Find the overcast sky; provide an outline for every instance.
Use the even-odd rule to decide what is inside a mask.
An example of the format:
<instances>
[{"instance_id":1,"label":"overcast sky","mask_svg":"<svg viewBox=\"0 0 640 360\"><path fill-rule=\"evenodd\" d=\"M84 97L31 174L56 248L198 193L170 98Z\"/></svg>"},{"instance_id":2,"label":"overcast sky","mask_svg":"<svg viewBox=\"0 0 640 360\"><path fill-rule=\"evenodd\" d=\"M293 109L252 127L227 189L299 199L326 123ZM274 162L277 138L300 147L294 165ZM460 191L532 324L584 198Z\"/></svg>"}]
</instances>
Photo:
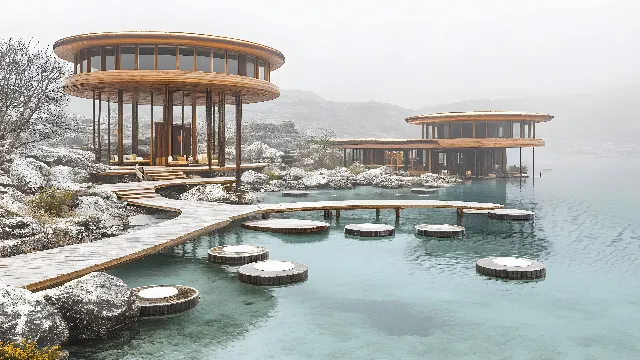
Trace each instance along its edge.
<instances>
[{"instance_id":1,"label":"overcast sky","mask_svg":"<svg viewBox=\"0 0 640 360\"><path fill-rule=\"evenodd\" d=\"M185 31L227 36L253 41L277 48L286 56L286 64L272 75L272 81L283 89L301 89L316 92L328 100L345 101L380 101L413 108L474 98L499 98L588 92L640 83L640 2L636 0L535 0L463 0L311 1L244 0L236 1L209 0L137 1L3 0L0 25L0 37L32 37L48 47L61 37L88 32L137 30Z\"/></svg>"}]
</instances>

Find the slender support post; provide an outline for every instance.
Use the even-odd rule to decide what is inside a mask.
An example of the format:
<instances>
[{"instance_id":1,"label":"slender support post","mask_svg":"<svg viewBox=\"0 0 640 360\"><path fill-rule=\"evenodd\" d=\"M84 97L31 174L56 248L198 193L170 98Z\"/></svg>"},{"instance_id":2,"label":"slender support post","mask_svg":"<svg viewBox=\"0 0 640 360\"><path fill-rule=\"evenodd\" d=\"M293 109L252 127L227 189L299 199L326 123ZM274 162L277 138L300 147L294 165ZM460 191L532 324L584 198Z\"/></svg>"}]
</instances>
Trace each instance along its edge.
<instances>
[{"instance_id":1,"label":"slender support post","mask_svg":"<svg viewBox=\"0 0 640 360\"><path fill-rule=\"evenodd\" d=\"M138 154L138 137L139 139L138 132L138 104L137 99L133 99L132 104L131 134L131 138L132 154ZM136 95L132 95L132 97Z\"/></svg>"},{"instance_id":2,"label":"slender support post","mask_svg":"<svg viewBox=\"0 0 640 360\"><path fill-rule=\"evenodd\" d=\"M522 149L520 146L519 151L519 169L520 181L520 185L522 182Z\"/></svg>"},{"instance_id":3,"label":"slender support post","mask_svg":"<svg viewBox=\"0 0 640 360\"><path fill-rule=\"evenodd\" d=\"M225 118L226 116L225 111L226 97L224 93L219 93L218 110L219 117L218 122L218 164L221 168L226 166L226 152L225 154L226 143Z\"/></svg>"},{"instance_id":4,"label":"slender support post","mask_svg":"<svg viewBox=\"0 0 640 360\"><path fill-rule=\"evenodd\" d=\"M196 96L192 92L192 108L191 131L191 156L193 161L197 160L197 143L198 145L197 138L197 107Z\"/></svg>"},{"instance_id":5,"label":"slender support post","mask_svg":"<svg viewBox=\"0 0 640 360\"><path fill-rule=\"evenodd\" d=\"M478 166L478 162L477 149L474 149L474 174L473 174L477 179L478 175L477 170Z\"/></svg>"},{"instance_id":6,"label":"slender support post","mask_svg":"<svg viewBox=\"0 0 640 360\"><path fill-rule=\"evenodd\" d=\"M270 217L270 213L262 213L262 219L268 219Z\"/></svg>"},{"instance_id":7,"label":"slender support post","mask_svg":"<svg viewBox=\"0 0 640 360\"><path fill-rule=\"evenodd\" d=\"M184 132L185 126L184 128L185 109L184 105L185 99L184 91L182 91L181 113L181 121L180 142L180 155L183 156L185 155L184 142Z\"/></svg>"},{"instance_id":8,"label":"slender support post","mask_svg":"<svg viewBox=\"0 0 640 360\"><path fill-rule=\"evenodd\" d=\"M118 148L118 165L121 166L123 165L124 148L123 143L123 135L124 131L123 118L123 90L118 90L118 110L117 108L118 116L118 122L117 126L118 130L117 138Z\"/></svg>"},{"instance_id":9,"label":"slender support post","mask_svg":"<svg viewBox=\"0 0 640 360\"><path fill-rule=\"evenodd\" d=\"M395 211L396 221L399 221L400 215L401 208L400 210L400 208L396 208Z\"/></svg>"},{"instance_id":10,"label":"slender support post","mask_svg":"<svg viewBox=\"0 0 640 360\"><path fill-rule=\"evenodd\" d=\"M343 167L347 168L346 167L346 149L347 148L343 149Z\"/></svg>"},{"instance_id":11,"label":"slender support post","mask_svg":"<svg viewBox=\"0 0 640 360\"><path fill-rule=\"evenodd\" d=\"M101 92L99 92L98 97L98 113L97 132L98 136L97 141L98 149L97 154L97 158L98 162L101 162L102 158L101 135L101 119L102 107Z\"/></svg>"},{"instance_id":12,"label":"slender support post","mask_svg":"<svg viewBox=\"0 0 640 360\"><path fill-rule=\"evenodd\" d=\"M93 133L92 142L92 146L94 154L95 157L96 153L96 116L95 91L93 91L92 96L92 102L93 106L92 113L92 135Z\"/></svg>"},{"instance_id":13,"label":"slender support post","mask_svg":"<svg viewBox=\"0 0 640 360\"><path fill-rule=\"evenodd\" d=\"M428 172L431 173L432 171L432 151L430 148L428 151Z\"/></svg>"},{"instance_id":14,"label":"slender support post","mask_svg":"<svg viewBox=\"0 0 640 360\"><path fill-rule=\"evenodd\" d=\"M379 221L380 215L380 209L376 209L376 221Z\"/></svg>"},{"instance_id":15,"label":"slender support post","mask_svg":"<svg viewBox=\"0 0 640 360\"><path fill-rule=\"evenodd\" d=\"M110 162L112 153L111 152L111 120L110 101L110 97L108 97L107 102L107 130L107 142L108 158L108 162L109 160Z\"/></svg>"},{"instance_id":16,"label":"slender support post","mask_svg":"<svg viewBox=\"0 0 640 360\"><path fill-rule=\"evenodd\" d=\"M153 92L151 92L150 95L150 145L149 149L150 159L150 165L154 165L154 160L153 156L154 154L154 103Z\"/></svg>"},{"instance_id":17,"label":"slender support post","mask_svg":"<svg viewBox=\"0 0 640 360\"><path fill-rule=\"evenodd\" d=\"M457 208L457 224L460 225L462 224L462 221L464 213L463 208Z\"/></svg>"},{"instance_id":18,"label":"slender support post","mask_svg":"<svg viewBox=\"0 0 640 360\"><path fill-rule=\"evenodd\" d=\"M336 220L339 220L340 218L340 210L336 210Z\"/></svg>"},{"instance_id":19,"label":"slender support post","mask_svg":"<svg viewBox=\"0 0 640 360\"><path fill-rule=\"evenodd\" d=\"M533 183L535 183L535 147L532 147L532 173Z\"/></svg>"},{"instance_id":20,"label":"slender support post","mask_svg":"<svg viewBox=\"0 0 640 360\"><path fill-rule=\"evenodd\" d=\"M242 100L241 96L235 96L235 103L236 111L235 117L236 137L235 141L236 153L236 190L240 190L241 166L241 133L242 111Z\"/></svg>"},{"instance_id":21,"label":"slender support post","mask_svg":"<svg viewBox=\"0 0 640 360\"><path fill-rule=\"evenodd\" d=\"M211 110L212 112L211 106L212 98L211 89L206 89L205 109L206 117L207 140L206 142L207 160L208 168L211 169L212 165L212 151L211 147L212 129L212 124L211 119L212 115Z\"/></svg>"},{"instance_id":22,"label":"slender support post","mask_svg":"<svg viewBox=\"0 0 640 360\"><path fill-rule=\"evenodd\" d=\"M165 89L166 93L166 100L165 105L166 118L168 129L168 150L166 156L174 156L173 141L173 122L174 118L173 103L173 92L169 90L167 85ZM168 162L165 164L168 165Z\"/></svg>"}]
</instances>

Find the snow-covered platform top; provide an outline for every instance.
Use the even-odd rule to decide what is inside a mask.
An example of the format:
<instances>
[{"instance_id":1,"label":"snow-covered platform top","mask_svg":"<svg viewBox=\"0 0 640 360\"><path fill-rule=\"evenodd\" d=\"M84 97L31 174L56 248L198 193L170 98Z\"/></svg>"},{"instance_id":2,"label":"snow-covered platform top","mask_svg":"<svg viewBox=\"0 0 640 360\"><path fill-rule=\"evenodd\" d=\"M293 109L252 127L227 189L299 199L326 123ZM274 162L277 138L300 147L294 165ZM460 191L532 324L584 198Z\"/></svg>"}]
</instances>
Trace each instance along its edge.
<instances>
[{"instance_id":1,"label":"snow-covered platform top","mask_svg":"<svg viewBox=\"0 0 640 360\"><path fill-rule=\"evenodd\" d=\"M5 284L37 291L59 285L92 272L108 269L129 261L135 260L177 245L201 235L228 225L231 221L262 213L326 210L375 209L435 208L484 209L498 209L504 206L499 204L455 201L419 200L359 200L304 202L272 204L246 205L233 205L195 201L175 200L158 196L127 201L136 205L179 212L179 216L156 225L99 241L77 244L0 259L0 277ZM103 185L97 187L111 191L123 191L166 186L181 183L189 183L203 179L178 179L166 181L150 181ZM209 181L227 182L233 178L210 178Z\"/></svg>"}]
</instances>

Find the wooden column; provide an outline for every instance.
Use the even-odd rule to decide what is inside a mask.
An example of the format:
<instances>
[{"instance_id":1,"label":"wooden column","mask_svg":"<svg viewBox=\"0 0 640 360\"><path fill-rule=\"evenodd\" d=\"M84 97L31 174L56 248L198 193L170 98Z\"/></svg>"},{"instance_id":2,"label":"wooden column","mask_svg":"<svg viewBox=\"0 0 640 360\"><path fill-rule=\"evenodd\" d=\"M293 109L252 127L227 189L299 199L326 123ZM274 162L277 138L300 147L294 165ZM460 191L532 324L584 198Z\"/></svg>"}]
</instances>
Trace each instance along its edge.
<instances>
[{"instance_id":1,"label":"wooden column","mask_svg":"<svg viewBox=\"0 0 640 360\"><path fill-rule=\"evenodd\" d=\"M211 111L212 111L211 105L212 99L212 94L210 89L206 89L205 110L206 131L207 135L206 145L207 157L207 163L210 170L212 166L212 151L211 147L212 129L212 124L211 119L212 115Z\"/></svg>"},{"instance_id":2,"label":"wooden column","mask_svg":"<svg viewBox=\"0 0 640 360\"><path fill-rule=\"evenodd\" d=\"M167 107L166 105L167 110L168 132L169 139L168 142L168 149L167 156L174 156L173 149L173 134L174 112L173 106L174 104L174 97L173 99L174 92L167 89Z\"/></svg>"},{"instance_id":3,"label":"wooden column","mask_svg":"<svg viewBox=\"0 0 640 360\"><path fill-rule=\"evenodd\" d=\"M92 146L94 154L95 157L96 155L96 113L95 115L96 110L95 101L95 91L93 91L92 98L92 102L93 106L92 111Z\"/></svg>"},{"instance_id":4,"label":"wooden column","mask_svg":"<svg viewBox=\"0 0 640 360\"><path fill-rule=\"evenodd\" d=\"M217 150L216 143L216 105L215 100L213 97L213 92L211 93L212 99L211 103L212 113L212 120L211 118L212 126L212 141L211 139L212 147L212 158L216 159L216 148Z\"/></svg>"},{"instance_id":5,"label":"wooden column","mask_svg":"<svg viewBox=\"0 0 640 360\"><path fill-rule=\"evenodd\" d=\"M132 107L131 134L131 138L132 154L138 154L138 137L139 139L138 132L138 106L137 99L134 98L132 102ZM136 96L132 94L132 97Z\"/></svg>"},{"instance_id":6,"label":"wooden column","mask_svg":"<svg viewBox=\"0 0 640 360\"><path fill-rule=\"evenodd\" d=\"M519 169L520 179L522 179L521 174L522 176L522 147L520 147L519 150Z\"/></svg>"},{"instance_id":7,"label":"wooden column","mask_svg":"<svg viewBox=\"0 0 640 360\"><path fill-rule=\"evenodd\" d=\"M197 147L198 143L197 140L197 101L196 97L194 93L192 93L192 108L191 131L191 156L193 161L197 161Z\"/></svg>"},{"instance_id":8,"label":"wooden column","mask_svg":"<svg viewBox=\"0 0 640 360\"><path fill-rule=\"evenodd\" d=\"M476 125L473 121L472 123L472 137L475 138L476 138Z\"/></svg>"},{"instance_id":9,"label":"wooden column","mask_svg":"<svg viewBox=\"0 0 640 360\"><path fill-rule=\"evenodd\" d=\"M531 175L533 179L533 183L535 183L535 147L532 147L532 175Z\"/></svg>"},{"instance_id":10,"label":"wooden column","mask_svg":"<svg viewBox=\"0 0 640 360\"><path fill-rule=\"evenodd\" d=\"M101 117L102 107L101 92L99 92L98 97L98 113L97 132L98 136L97 143L98 148L97 155L97 159L100 163L102 158L101 136Z\"/></svg>"},{"instance_id":11,"label":"wooden column","mask_svg":"<svg viewBox=\"0 0 640 360\"><path fill-rule=\"evenodd\" d=\"M108 95L107 104L107 125L108 129L107 136L107 141L108 159L106 160L110 161L112 153L111 152L111 121L110 100L110 95Z\"/></svg>"},{"instance_id":12,"label":"wooden column","mask_svg":"<svg viewBox=\"0 0 640 360\"><path fill-rule=\"evenodd\" d=\"M344 148L343 151L343 167L347 168L346 167L346 148Z\"/></svg>"},{"instance_id":13,"label":"wooden column","mask_svg":"<svg viewBox=\"0 0 640 360\"><path fill-rule=\"evenodd\" d=\"M218 105L219 103L218 112L219 116L218 123L218 166L222 167L226 166L226 153L225 155L226 142L225 119L226 97L224 93L219 93L218 98L219 98Z\"/></svg>"},{"instance_id":14,"label":"wooden column","mask_svg":"<svg viewBox=\"0 0 640 360\"><path fill-rule=\"evenodd\" d=\"M235 102L236 112L235 117L236 137L235 141L236 153L236 190L239 190L240 186L241 170L241 132L242 110L242 100L241 96L235 96Z\"/></svg>"},{"instance_id":15,"label":"wooden column","mask_svg":"<svg viewBox=\"0 0 640 360\"><path fill-rule=\"evenodd\" d=\"M536 122L533 122L533 137L535 140L536 136Z\"/></svg>"},{"instance_id":16,"label":"wooden column","mask_svg":"<svg viewBox=\"0 0 640 360\"><path fill-rule=\"evenodd\" d=\"M118 124L117 125L117 132L118 154L118 165L121 166L123 165L124 148L123 147L123 135L124 131L123 120L123 100L124 93L123 95L123 90L118 90L117 95L118 100L117 117Z\"/></svg>"},{"instance_id":17,"label":"wooden column","mask_svg":"<svg viewBox=\"0 0 640 360\"><path fill-rule=\"evenodd\" d=\"M150 146L149 150L150 158L150 165L154 165L155 161L154 160L153 154L154 146L154 104L153 91L151 91L150 96Z\"/></svg>"},{"instance_id":18,"label":"wooden column","mask_svg":"<svg viewBox=\"0 0 640 360\"><path fill-rule=\"evenodd\" d=\"M428 172L432 173L432 151L430 148L428 151Z\"/></svg>"},{"instance_id":19,"label":"wooden column","mask_svg":"<svg viewBox=\"0 0 640 360\"><path fill-rule=\"evenodd\" d=\"M478 175L477 171L478 167L478 158L477 149L474 149L474 167L473 174L477 179Z\"/></svg>"},{"instance_id":20,"label":"wooden column","mask_svg":"<svg viewBox=\"0 0 640 360\"><path fill-rule=\"evenodd\" d=\"M184 90L182 90L182 102L180 106L181 106L182 110L182 114L180 117L180 156L184 156L185 152L184 143Z\"/></svg>"}]
</instances>

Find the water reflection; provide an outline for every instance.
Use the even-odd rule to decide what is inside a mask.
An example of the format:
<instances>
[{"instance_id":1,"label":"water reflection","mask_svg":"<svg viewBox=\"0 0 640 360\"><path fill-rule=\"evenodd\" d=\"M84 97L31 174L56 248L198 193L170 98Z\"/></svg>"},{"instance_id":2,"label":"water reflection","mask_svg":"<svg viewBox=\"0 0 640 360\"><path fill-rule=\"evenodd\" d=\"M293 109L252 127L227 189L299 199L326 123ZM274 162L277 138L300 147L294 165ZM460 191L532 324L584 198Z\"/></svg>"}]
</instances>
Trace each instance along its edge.
<instances>
[{"instance_id":1,"label":"water reflection","mask_svg":"<svg viewBox=\"0 0 640 360\"><path fill-rule=\"evenodd\" d=\"M132 263L123 265L108 272L122 279L131 287L153 284L180 284L187 283L200 291L201 299L199 306L190 311L168 317L144 318L139 321L136 327L123 332L116 337L104 341L80 345L70 348L72 358L91 359L118 359L128 357L139 359L166 358L206 358L209 349L216 348L241 337L251 328L267 319L276 307L277 301L269 289L247 285L239 282L234 271L229 271L223 267L206 261L206 255L211 241L209 237L201 237L196 240Z\"/></svg>"}]
</instances>

